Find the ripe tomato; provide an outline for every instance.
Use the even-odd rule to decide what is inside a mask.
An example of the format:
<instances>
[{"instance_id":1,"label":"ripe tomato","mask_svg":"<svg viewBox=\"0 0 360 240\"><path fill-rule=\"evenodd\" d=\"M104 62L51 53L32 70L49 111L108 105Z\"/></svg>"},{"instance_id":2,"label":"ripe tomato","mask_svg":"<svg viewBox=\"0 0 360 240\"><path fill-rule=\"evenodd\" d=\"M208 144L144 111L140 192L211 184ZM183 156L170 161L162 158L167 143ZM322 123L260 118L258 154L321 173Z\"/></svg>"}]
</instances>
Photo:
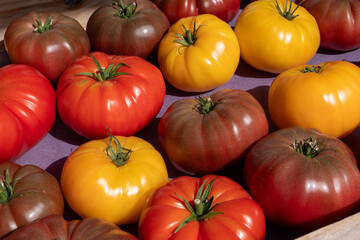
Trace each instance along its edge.
<instances>
[{"instance_id":1,"label":"ripe tomato","mask_svg":"<svg viewBox=\"0 0 360 240\"><path fill-rule=\"evenodd\" d=\"M189 17L183 18L170 27L170 29L160 42L158 53L158 63L163 74L166 80L175 87L183 91L192 92L201 92L213 89L225 83L230 80L238 66L240 55L240 51L236 36L231 27L225 22L210 14L205 14L194 17Z\"/></svg>"},{"instance_id":2,"label":"ripe tomato","mask_svg":"<svg viewBox=\"0 0 360 240\"><path fill-rule=\"evenodd\" d=\"M54 83L63 71L78 57L89 52L90 48L90 42L86 32L79 22L72 18L56 12L51 13L47 12L30 12L12 22L7 28L4 37L4 43L10 59L14 63L18 63L30 65L39 70L50 82Z\"/></svg>"},{"instance_id":3,"label":"ripe tomato","mask_svg":"<svg viewBox=\"0 0 360 240\"><path fill-rule=\"evenodd\" d=\"M263 109L257 100L247 92L236 89L232 90L228 89L223 89L214 93L207 98L189 99L178 100L169 107L161 119L158 128L158 134L161 146L164 150L166 155L176 168L189 174L201 175L218 171L240 163L251 145L268 133L268 124L266 116Z\"/></svg>"},{"instance_id":4,"label":"ripe tomato","mask_svg":"<svg viewBox=\"0 0 360 240\"><path fill-rule=\"evenodd\" d=\"M302 6L312 14L316 20L320 30L321 38L320 47L326 48L334 50L345 51L355 49L360 47L360 1L356 0L329 0L325 1L319 0L307 0L302 3Z\"/></svg>"},{"instance_id":5,"label":"ripe tomato","mask_svg":"<svg viewBox=\"0 0 360 240\"><path fill-rule=\"evenodd\" d=\"M159 69L142 58L135 56L122 56L110 55L100 52L93 52L92 55L85 55L79 58L71 65L66 70L59 79L56 92L58 111L63 122L80 135L90 139L95 139L107 137L109 128L115 134L126 136L133 135L147 125L157 114L161 109L165 96L165 83L162 75Z\"/></svg>"},{"instance_id":6,"label":"ripe tomato","mask_svg":"<svg viewBox=\"0 0 360 240\"><path fill-rule=\"evenodd\" d=\"M241 0L219 0L215 1L207 0L197 0L193 1L181 0L151 0L158 5L160 9L164 12L170 21L172 25L180 19L184 17L194 16L204 14L210 14L214 15L218 17L225 22L229 22L234 19L240 8Z\"/></svg>"},{"instance_id":7,"label":"ripe tomato","mask_svg":"<svg viewBox=\"0 0 360 240\"><path fill-rule=\"evenodd\" d=\"M360 175L356 160L352 152L343 142L336 138L313 129L294 127L278 130L268 135L256 143L245 159L244 170L244 178L250 193L263 209L268 220L292 230L301 232L312 230L326 225L352 214L354 210L358 209L360 201Z\"/></svg>"},{"instance_id":8,"label":"ripe tomato","mask_svg":"<svg viewBox=\"0 0 360 240\"><path fill-rule=\"evenodd\" d=\"M268 97L268 106L270 115L274 122L279 128L283 128L293 126L298 126L316 128L325 133L341 138L346 136L355 130L360 122L360 68L350 62L342 61L334 61L332 62L326 62L317 66L304 65L296 67L282 73L275 78L270 87Z\"/></svg>"},{"instance_id":9,"label":"ripe tomato","mask_svg":"<svg viewBox=\"0 0 360 240\"><path fill-rule=\"evenodd\" d=\"M128 224L137 222L147 198L152 191L168 182L167 170L163 159L160 153L149 143L137 137L132 136L128 137L119 136L113 137L111 134L109 138L90 141L80 146L69 156L64 165L61 177L61 185L65 199L73 210L82 217L98 217L118 225Z\"/></svg>"},{"instance_id":10,"label":"ripe tomato","mask_svg":"<svg viewBox=\"0 0 360 240\"><path fill-rule=\"evenodd\" d=\"M265 219L262 209L238 183L224 176L210 175L206 175L200 178L195 178L188 176L183 176L172 179L168 184L157 189L150 197L141 215L139 223L139 237L143 240L192 240L205 239L209 240L230 239L264 239L265 235Z\"/></svg>"},{"instance_id":11,"label":"ripe tomato","mask_svg":"<svg viewBox=\"0 0 360 240\"><path fill-rule=\"evenodd\" d=\"M1 121L0 126L0 162L4 161L13 160L19 157L30 149L40 141L50 130L54 124L56 112L55 93L53 87L50 83L41 73L31 66L19 64L11 64L0 68L0 117Z\"/></svg>"},{"instance_id":12,"label":"ripe tomato","mask_svg":"<svg viewBox=\"0 0 360 240\"><path fill-rule=\"evenodd\" d=\"M19 229L3 240L35 239L38 240L47 240L51 239L58 240L77 240L81 239L92 240L107 240L111 239L122 240L138 240L138 238L129 233L122 230L119 227L100 218L87 218L80 220L73 220L68 222L59 215L51 215L29 224Z\"/></svg>"},{"instance_id":13,"label":"ripe tomato","mask_svg":"<svg viewBox=\"0 0 360 240\"><path fill-rule=\"evenodd\" d=\"M318 49L320 42L320 33L315 19L307 10L302 7L297 5L290 0L264 0L252 2L245 7L240 14L235 24L234 30L238 38L241 51L241 57L250 65L259 70L275 73L279 73L283 71L299 65L305 64L314 56Z\"/></svg>"},{"instance_id":14,"label":"ripe tomato","mask_svg":"<svg viewBox=\"0 0 360 240\"><path fill-rule=\"evenodd\" d=\"M0 239L12 231L38 219L54 214L62 215L64 208L64 201L60 186L56 178L42 169L34 165L29 165L21 166L13 162L7 161L0 164Z\"/></svg>"},{"instance_id":15,"label":"ripe tomato","mask_svg":"<svg viewBox=\"0 0 360 240\"><path fill-rule=\"evenodd\" d=\"M169 21L164 13L153 3L149 0L120 0L100 7L91 15L88 21L86 30L88 34L91 44L93 50L105 52L106 54L139 56L145 59L151 55L156 55L157 45L170 26Z\"/></svg>"}]
</instances>

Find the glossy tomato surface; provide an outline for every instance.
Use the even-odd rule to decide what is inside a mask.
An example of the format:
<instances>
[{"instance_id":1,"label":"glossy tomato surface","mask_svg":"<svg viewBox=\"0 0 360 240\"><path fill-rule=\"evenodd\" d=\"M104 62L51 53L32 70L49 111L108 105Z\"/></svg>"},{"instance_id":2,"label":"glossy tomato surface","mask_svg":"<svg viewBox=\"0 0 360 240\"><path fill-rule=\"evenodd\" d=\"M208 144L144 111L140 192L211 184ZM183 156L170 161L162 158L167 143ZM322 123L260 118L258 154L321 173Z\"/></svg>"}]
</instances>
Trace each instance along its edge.
<instances>
[{"instance_id":1,"label":"glossy tomato surface","mask_svg":"<svg viewBox=\"0 0 360 240\"><path fill-rule=\"evenodd\" d=\"M324 48L341 51L346 51L355 49L360 47L360 1L354 0L329 0L325 1L319 0L307 0L302 3L302 6L308 10L315 18L319 27L321 38L320 46Z\"/></svg>"},{"instance_id":2,"label":"glossy tomato surface","mask_svg":"<svg viewBox=\"0 0 360 240\"><path fill-rule=\"evenodd\" d=\"M145 240L196 240L200 239L217 240L222 239L226 240L231 239L237 240L242 239L264 239L265 235L265 220L263 212L261 208L239 184L227 177L215 175L205 175L200 178L196 178L188 176L183 176L172 179L168 184L157 189L151 196L141 216L139 223L139 238ZM212 180L214 180L209 193L209 199L213 198L211 206L213 215L207 218L201 219L198 218L188 222L176 232L177 227L192 214L184 202L185 199L189 205L194 208L194 202L197 197L197 193L205 181L205 187L209 185ZM207 192L204 188L203 192Z\"/></svg>"},{"instance_id":3,"label":"glossy tomato surface","mask_svg":"<svg viewBox=\"0 0 360 240\"><path fill-rule=\"evenodd\" d=\"M170 26L169 21L164 13L153 3L149 0L125 0L121 1L114 1L114 3L99 7L90 17L88 21L86 30L88 34L91 44L93 50L104 52L108 54L137 56L146 58L152 55L156 56L156 52L158 44L161 39Z\"/></svg>"},{"instance_id":4,"label":"glossy tomato surface","mask_svg":"<svg viewBox=\"0 0 360 240\"><path fill-rule=\"evenodd\" d=\"M17 230L5 239L4 240L34 239L39 240L59 239L64 240L77 240L81 239L88 240L108 240L112 239L121 240L137 240L138 238L129 233L122 230L119 227L100 218L87 218L80 220L73 220L69 222L59 215L50 215L27 225L22 228Z\"/></svg>"},{"instance_id":5,"label":"glossy tomato surface","mask_svg":"<svg viewBox=\"0 0 360 240\"><path fill-rule=\"evenodd\" d=\"M314 129L295 127L278 130L268 135L256 143L245 159L244 172L245 181L252 197L260 204L264 211L267 219L290 230L304 232L312 230L329 224L351 214L358 209L360 202L360 175L356 160L352 152L342 141L329 135L321 133ZM298 143L303 144L300 148Z\"/></svg>"},{"instance_id":6,"label":"glossy tomato surface","mask_svg":"<svg viewBox=\"0 0 360 240\"><path fill-rule=\"evenodd\" d=\"M99 63L102 70L106 72L104 68L111 68L118 64L123 65L116 70L112 78L98 77L99 70L94 60L91 55L85 55L76 60L62 75L59 79L56 92L58 112L63 122L80 135L90 139L106 138L110 129L114 135L131 136L146 126L157 114L161 109L165 96L165 83L162 75L159 69L152 64L141 58L136 56L124 56L110 55L100 52L93 52L92 54ZM91 76L83 75L76 75L85 72L92 74ZM126 74L119 75L121 72Z\"/></svg>"},{"instance_id":7,"label":"glossy tomato surface","mask_svg":"<svg viewBox=\"0 0 360 240\"><path fill-rule=\"evenodd\" d=\"M110 146L109 138L89 141L76 149L67 159L64 165L61 177L61 186L66 200L71 208L82 217L98 217L118 225L128 224L137 222L147 198L152 191L168 182L168 175L164 160L159 152L149 143L137 137L132 136L128 137L116 136L121 146L117 145L114 138L111 139L112 149L108 149ZM120 160L128 153L129 158L121 162Z\"/></svg>"},{"instance_id":8,"label":"glossy tomato surface","mask_svg":"<svg viewBox=\"0 0 360 240\"><path fill-rule=\"evenodd\" d=\"M191 1L185 0L152 0L166 15L172 24L184 17L194 16L204 14L210 14L214 15L218 17L225 22L229 22L234 19L240 8L241 0L220 0L216 1L206 0L195 0Z\"/></svg>"},{"instance_id":9,"label":"glossy tomato surface","mask_svg":"<svg viewBox=\"0 0 360 240\"><path fill-rule=\"evenodd\" d=\"M64 210L64 201L60 186L56 178L42 169L34 165L26 165L22 166L12 162L8 161L0 164L0 233L0 238L4 236L12 231L41 218L54 214L62 215Z\"/></svg>"},{"instance_id":10,"label":"glossy tomato surface","mask_svg":"<svg viewBox=\"0 0 360 240\"><path fill-rule=\"evenodd\" d=\"M311 65L302 65L291 69L282 73L275 78L270 87L268 97L268 106L271 117L275 124L280 128L296 126L316 128L325 133L337 137L342 138L348 135L356 129L360 122L360 90L360 68L352 63L344 61L332 61L313 66Z\"/></svg>"},{"instance_id":11,"label":"glossy tomato surface","mask_svg":"<svg viewBox=\"0 0 360 240\"><path fill-rule=\"evenodd\" d=\"M274 73L278 73L299 65L306 64L315 54L319 48L320 40L320 33L315 19L307 10L289 0L263 0L249 3L241 12L235 24L234 30L238 38L243 60L253 67L259 70Z\"/></svg>"},{"instance_id":12,"label":"glossy tomato surface","mask_svg":"<svg viewBox=\"0 0 360 240\"><path fill-rule=\"evenodd\" d=\"M183 18L171 26L169 30L160 42L157 57L159 66L166 80L177 89L188 92L204 92L215 88L229 81L236 71L240 58L240 50L236 35L230 26L225 22L213 15L209 14L204 14L194 17L189 17Z\"/></svg>"},{"instance_id":13,"label":"glossy tomato surface","mask_svg":"<svg viewBox=\"0 0 360 240\"><path fill-rule=\"evenodd\" d=\"M41 73L31 66L20 64L10 64L0 68L0 135L0 162L10 160L16 159L32 148L35 145L48 133L54 124L56 112L55 93L53 87L50 83Z\"/></svg>"},{"instance_id":14,"label":"glossy tomato surface","mask_svg":"<svg viewBox=\"0 0 360 240\"><path fill-rule=\"evenodd\" d=\"M202 99L211 101L203 104L198 99L186 99L178 100L169 107L162 117L158 126L158 133L160 144L169 160L180 170L189 174L199 175L208 173L212 173L238 164L242 161L245 154L254 143L268 133L268 123L263 109L257 100L249 93L241 90L233 89L225 89L215 92L206 98L206 96Z\"/></svg>"},{"instance_id":15,"label":"glossy tomato surface","mask_svg":"<svg viewBox=\"0 0 360 240\"><path fill-rule=\"evenodd\" d=\"M40 71L50 82L54 83L60 75L74 60L80 56L88 53L90 49L90 42L86 32L79 22L72 18L56 12L30 12L15 20L7 27L4 38L4 43L8 54L13 64L16 63L31 65ZM49 27L42 27L47 21L49 20Z\"/></svg>"}]
</instances>

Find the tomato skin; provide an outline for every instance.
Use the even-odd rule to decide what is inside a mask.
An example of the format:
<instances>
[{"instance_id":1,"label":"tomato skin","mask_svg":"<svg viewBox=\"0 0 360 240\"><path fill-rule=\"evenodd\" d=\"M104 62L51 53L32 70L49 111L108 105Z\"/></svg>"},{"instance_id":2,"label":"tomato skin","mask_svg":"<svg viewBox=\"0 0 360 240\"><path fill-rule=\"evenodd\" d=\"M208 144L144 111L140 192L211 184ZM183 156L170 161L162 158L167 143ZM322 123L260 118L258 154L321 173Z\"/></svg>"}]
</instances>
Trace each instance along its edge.
<instances>
[{"instance_id":1,"label":"tomato skin","mask_svg":"<svg viewBox=\"0 0 360 240\"><path fill-rule=\"evenodd\" d=\"M185 176L178 177L173 179L166 185L157 189L150 197L141 215L139 223L139 238L145 240L165 240L170 239L174 240L185 239L189 240L206 239L212 240L219 239L263 239L265 235L265 219L262 210L256 202L252 200L249 194L236 182L224 176L214 175L205 175L200 178ZM220 211L224 214L218 214L212 217L202 221L195 220L188 223L176 233L173 232L183 220L191 214L176 193L193 205L193 201L200 186L207 178L208 182L215 179L209 195L214 197L213 207L216 203L220 203L213 208L214 212Z\"/></svg>"},{"instance_id":2,"label":"tomato skin","mask_svg":"<svg viewBox=\"0 0 360 240\"><path fill-rule=\"evenodd\" d=\"M225 22L229 22L234 19L240 8L241 0L221 0L217 1L205 0L194 0L190 1L186 0L151 0L164 12L172 25L180 19L184 17L194 16L204 14L210 14L214 15L218 17Z\"/></svg>"},{"instance_id":3,"label":"tomato skin","mask_svg":"<svg viewBox=\"0 0 360 240\"><path fill-rule=\"evenodd\" d=\"M137 0L137 7L134 15L128 18L123 18L117 15L117 11L111 4L105 5L97 9L90 17L88 21L86 30L90 39L91 45L93 50L105 52L106 54L137 56L141 57L145 59L156 52L158 44L161 39L170 26L169 21L163 12L153 3L149 0ZM125 6L135 1L133 0L124 0L123 2Z\"/></svg>"},{"instance_id":4,"label":"tomato skin","mask_svg":"<svg viewBox=\"0 0 360 240\"><path fill-rule=\"evenodd\" d=\"M138 238L129 233L122 230L117 226L106 221L100 218L87 218L80 220L74 220L67 222L61 215L51 215L28 224L22 228L15 231L11 235L4 239L5 240L27 239L46 240L52 239L71 240L85 239L88 240L105 240L109 239L126 240L137 240Z\"/></svg>"},{"instance_id":5,"label":"tomato skin","mask_svg":"<svg viewBox=\"0 0 360 240\"><path fill-rule=\"evenodd\" d=\"M90 48L90 41L83 27L74 19L59 13L53 12L30 12L10 23L7 28L4 37L4 42L7 52L12 63L25 64L33 66L41 72L50 82L55 83L60 74L78 57L89 52ZM51 15L53 16L51 29L42 33L34 32L34 27L33 25L39 18L43 24Z\"/></svg>"},{"instance_id":6,"label":"tomato skin","mask_svg":"<svg viewBox=\"0 0 360 240\"><path fill-rule=\"evenodd\" d=\"M355 49L360 47L360 2L355 0L349 0L345 1L341 0L331 0L327 1L315 0L307 0L302 3L302 6L312 14L316 20L320 30L321 38L320 47L340 51L346 51Z\"/></svg>"},{"instance_id":7,"label":"tomato skin","mask_svg":"<svg viewBox=\"0 0 360 240\"><path fill-rule=\"evenodd\" d=\"M266 116L263 109L257 100L247 92L236 89L224 89L213 93L210 97L215 106L208 114L202 114L196 110L196 105L200 103L195 99L186 99L178 100L169 107L159 122L158 129L159 142L165 153L168 158L177 169L192 175L199 175L211 173L224 169L242 162L244 156L252 144L264 136L268 133L268 124Z\"/></svg>"},{"instance_id":8,"label":"tomato skin","mask_svg":"<svg viewBox=\"0 0 360 240\"><path fill-rule=\"evenodd\" d=\"M300 6L295 12L296 17L292 20L288 20L279 13L276 8L275 1L271 0L253 1L245 7L240 14L235 24L234 30L238 38L243 60L253 67L259 70L274 73L279 73L296 66L306 64L317 52L320 42L320 33L315 19L307 10ZM287 1L283 0L278 0L279 5L283 12ZM291 10L294 10L297 5L292 2Z\"/></svg>"},{"instance_id":9,"label":"tomato skin","mask_svg":"<svg viewBox=\"0 0 360 240\"><path fill-rule=\"evenodd\" d=\"M114 77L114 80L97 81L92 77L80 75L76 76L76 74L84 72L97 73L98 69L90 55L85 55L76 60L71 66L69 66L59 79L56 92L58 112L63 122L80 135L90 139L97 139L107 137L109 129L115 135L131 136L143 128L152 120L153 120L161 108L165 97L165 83L162 75L159 69L142 58L135 56L124 56L110 55L100 52L92 52L93 56L98 60L101 66L105 68L111 64L126 63L129 67L123 66L116 71L119 72L125 72L129 74Z\"/></svg>"},{"instance_id":10,"label":"tomato skin","mask_svg":"<svg viewBox=\"0 0 360 240\"><path fill-rule=\"evenodd\" d=\"M240 50L236 35L230 26L225 22L210 14L204 14L193 17L187 17L183 18L171 26L169 30L160 42L157 56L159 66L166 80L177 89L188 92L204 92L215 88L229 81L237 69L240 57ZM184 26L188 29L193 31L195 23L195 29L199 29L196 33L196 40L194 44L187 47L176 41L180 39L177 34L185 35Z\"/></svg>"},{"instance_id":11,"label":"tomato skin","mask_svg":"<svg viewBox=\"0 0 360 240\"><path fill-rule=\"evenodd\" d=\"M131 149L132 151L129 159L125 165L117 167L109 157L105 150L109 145L109 138L90 141L80 146L69 156L64 165L61 177L61 185L64 196L70 207L81 217L99 217L114 224L119 225L134 223L138 221L140 214L148 196L152 191L168 182L167 170L163 159L160 153L149 143L137 137L132 136L128 137L116 136L123 148Z\"/></svg>"},{"instance_id":12,"label":"tomato skin","mask_svg":"<svg viewBox=\"0 0 360 240\"><path fill-rule=\"evenodd\" d=\"M329 224L351 214L358 209L360 201L360 175L355 158L352 152L343 142L336 138L314 129L295 127L278 130L268 135L256 143L245 159L244 170L244 178L250 194L262 207L267 219L290 230L298 232L306 232ZM314 138L319 145L319 152L317 156L310 158L296 151L293 147L295 141L301 141L310 137Z\"/></svg>"},{"instance_id":13,"label":"tomato skin","mask_svg":"<svg viewBox=\"0 0 360 240\"><path fill-rule=\"evenodd\" d=\"M320 73L311 72L303 73L302 70L312 65L305 65L296 67L282 73L275 78L270 87L268 97L268 106L271 117L276 125L281 128L296 126L316 128L325 133L340 138L342 138L354 131L360 122L360 114L358 110L360 107L360 68L350 62L342 61L332 61L323 63L317 66L323 66Z\"/></svg>"},{"instance_id":14,"label":"tomato skin","mask_svg":"<svg viewBox=\"0 0 360 240\"><path fill-rule=\"evenodd\" d=\"M60 186L56 178L42 169L34 165L28 165L22 166L12 162L9 161L0 163L0 185L4 184L3 180L7 169L9 170L9 178L10 182L17 178L20 178L14 185L14 197L7 203L0 204L0 238L14 230L38 219L54 214L62 215L64 210L64 201Z\"/></svg>"},{"instance_id":15,"label":"tomato skin","mask_svg":"<svg viewBox=\"0 0 360 240\"><path fill-rule=\"evenodd\" d=\"M0 125L0 162L11 160L15 160L29 150L41 140L50 130L54 123L56 114L55 91L49 81L37 70L31 66L20 64L10 64L0 68L0 118L2 123Z\"/></svg>"}]
</instances>

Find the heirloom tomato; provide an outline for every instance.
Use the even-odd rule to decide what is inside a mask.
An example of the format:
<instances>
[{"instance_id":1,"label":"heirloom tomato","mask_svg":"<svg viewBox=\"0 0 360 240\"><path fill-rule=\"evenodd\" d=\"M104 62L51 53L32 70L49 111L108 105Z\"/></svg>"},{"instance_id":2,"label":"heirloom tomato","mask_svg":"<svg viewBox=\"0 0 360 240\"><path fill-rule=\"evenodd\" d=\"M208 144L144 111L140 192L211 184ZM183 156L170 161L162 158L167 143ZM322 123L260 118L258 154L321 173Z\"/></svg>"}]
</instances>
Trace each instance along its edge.
<instances>
[{"instance_id":1,"label":"heirloom tomato","mask_svg":"<svg viewBox=\"0 0 360 240\"><path fill-rule=\"evenodd\" d=\"M156 52L159 41L170 26L169 21L164 13L153 3L149 0L120 0L100 7L91 15L88 21L86 30L88 34L91 44L93 50L104 52L108 54L137 56L146 58L152 55L156 56Z\"/></svg>"},{"instance_id":2,"label":"heirloom tomato","mask_svg":"<svg viewBox=\"0 0 360 240\"><path fill-rule=\"evenodd\" d=\"M1 121L0 126L0 162L9 160L13 160L19 157L39 142L50 130L54 124L56 113L55 92L53 87L47 79L37 70L29 65L17 64L10 64L0 68L0 117Z\"/></svg>"},{"instance_id":3,"label":"heirloom tomato","mask_svg":"<svg viewBox=\"0 0 360 240\"><path fill-rule=\"evenodd\" d=\"M336 138L313 129L307 128L293 127L279 130L268 135L256 143L245 159L244 170L244 178L251 195L263 208L266 218L271 221L294 231L304 232L324 226L352 214L359 207L360 199L360 175L356 160L352 152L343 142Z\"/></svg>"},{"instance_id":4,"label":"heirloom tomato","mask_svg":"<svg viewBox=\"0 0 360 240\"><path fill-rule=\"evenodd\" d=\"M12 22L7 28L4 37L4 43L10 59L14 63L18 63L30 65L39 70L50 82L54 83L60 75L76 58L89 52L90 48L90 42L86 32L79 22L72 18L56 12L30 12Z\"/></svg>"},{"instance_id":5,"label":"heirloom tomato","mask_svg":"<svg viewBox=\"0 0 360 240\"><path fill-rule=\"evenodd\" d=\"M210 14L205 14L194 17L189 17L183 18L171 26L169 30L160 42L158 52L158 63L163 74L166 80L175 87L183 91L192 92L201 92L213 89L225 83L230 80L238 66L240 55L240 50L235 33L229 25L215 16Z\"/></svg>"},{"instance_id":6,"label":"heirloom tomato","mask_svg":"<svg viewBox=\"0 0 360 240\"><path fill-rule=\"evenodd\" d=\"M243 60L256 69L268 72L279 73L283 71L299 65L306 64L317 52L320 42L320 33L315 19L307 10L289 0L263 0L250 3L241 12L235 24L234 30L238 38Z\"/></svg>"},{"instance_id":7,"label":"heirloom tomato","mask_svg":"<svg viewBox=\"0 0 360 240\"><path fill-rule=\"evenodd\" d=\"M127 137L110 135L108 138L90 141L80 146L69 156L64 165L61 177L61 185L65 198L69 205L76 213L82 217L98 217L118 225L128 224L137 222L143 207L147 198L152 191L168 182L168 177L165 163L160 153L149 143L137 137L133 136Z\"/></svg>"},{"instance_id":8,"label":"heirloom tomato","mask_svg":"<svg viewBox=\"0 0 360 240\"><path fill-rule=\"evenodd\" d=\"M121 240L138 240L138 238L129 233L122 230L119 227L100 218L85 218L81 220L73 220L69 222L59 215L51 215L38 220L32 223L30 223L14 232L3 240L17 240L21 239L42 240L80 240L78 239L87 240L108 240L112 239Z\"/></svg>"},{"instance_id":9,"label":"heirloom tomato","mask_svg":"<svg viewBox=\"0 0 360 240\"><path fill-rule=\"evenodd\" d=\"M306 65L299 66L286 71L280 74L275 78L270 87L268 97L268 106L271 118L279 128L294 126L317 128L322 132L328 134L341 138L345 137L356 129L360 122L360 68L354 64L344 61L331 61L316 66Z\"/></svg>"},{"instance_id":10,"label":"heirloom tomato","mask_svg":"<svg viewBox=\"0 0 360 240\"><path fill-rule=\"evenodd\" d=\"M168 158L173 164L178 169L189 174L197 175L211 173L239 164L250 147L259 139L268 134L268 122L266 116L262 107L256 99L249 93L238 89L224 89L216 92L205 98L200 97L196 99L186 99L178 100L169 107L162 117L158 126L158 133L160 144Z\"/></svg>"},{"instance_id":11,"label":"heirloom tomato","mask_svg":"<svg viewBox=\"0 0 360 240\"><path fill-rule=\"evenodd\" d=\"M34 165L28 165L22 166L12 162L8 161L0 164L0 238L1 238L16 229L41 218L54 214L62 215L64 210L64 201L60 186L56 178L42 169Z\"/></svg>"},{"instance_id":12,"label":"heirloom tomato","mask_svg":"<svg viewBox=\"0 0 360 240\"><path fill-rule=\"evenodd\" d=\"M214 15L218 17L225 22L229 22L234 19L238 12L240 8L241 0L220 0L216 1L206 0L196 0L192 1L182 0L151 0L158 5L160 9L164 12L172 24L184 17L194 16L204 14L210 14Z\"/></svg>"},{"instance_id":13,"label":"heirloom tomato","mask_svg":"<svg viewBox=\"0 0 360 240\"><path fill-rule=\"evenodd\" d=\"M360 47L360 1L356 0L329 0L325 1L321 0L307 0L302 3L302 6L312 14L316 20L320 31L321 38L320 47L334 50L345 51L354 49Z\"/></svg>"},{"instance_id":14,"label":"heirloom tomato","mask_svg":"<svg viewBox=\"0 0 360 240\"><path fill-rule=\"evenodd\" d=\"M82 56L66 69L59 79L56 92L58 111L63 122L80 135L90 139L95 139L107 137L109 128L113 134L129 136L134 134L146 126L157 114L161 109L165 96L165 84L163 76L159 69L149 62L137 56L124 56L110 55L100 52L94 52L91 54Z\"/></svg>"},{"instance_id":15,"label":"heirloom tomato","mask_svg":"<svg viewBox=\"0 0 360 240\"><path fill-rule=\"evenodd\" d=\"M200 178L185 176L178 177L173 179L166 185L157 189L150 197L141 215L139 222L139 237L143 240L193 240L204 239L211 240L260 239L264 239L265 235L265 218L262 209L238 183L225 176L213 175L206 175Z\"/></svg>"}]
</instances>

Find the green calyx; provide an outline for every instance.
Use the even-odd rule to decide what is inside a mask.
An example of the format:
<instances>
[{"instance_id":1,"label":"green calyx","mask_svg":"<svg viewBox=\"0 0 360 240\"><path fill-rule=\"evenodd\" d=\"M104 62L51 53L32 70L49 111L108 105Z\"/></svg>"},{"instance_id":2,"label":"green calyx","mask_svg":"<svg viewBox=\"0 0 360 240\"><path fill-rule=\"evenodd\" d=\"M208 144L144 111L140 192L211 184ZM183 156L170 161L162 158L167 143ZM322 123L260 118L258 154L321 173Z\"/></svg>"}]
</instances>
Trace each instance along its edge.
<instances>
[{"instance_id":1,"label":"green calyx","mask_svg":"<svg viewBox=\"0 0 360 240\"><path fill-rule=\"evenodd\" d=\"M213 195L209 200L210 191L213 183L215 179L212 180L207 186L203 192L203 190L206 182L207 182L207 178L201 186L198 191L194 200L194 207L191 206L188 201L187 201L182 197L176 193L175 194L182 200L189 211L190 211L191 215L182 221L175 230L174 233L178 232L180 229L188 223L195 220L200 221L210 218L218 214L223 214L223 212L214 212L213 209L219 204L214 204L216 205L212 206L213 200Z\"/></svg>"},{"instance_id":2,"label":"green calyx","mask_svg":"<svg viewBox=\"0 0 360 240\"><path fill-rule=\"evenodd\" d=\"M19 195L20 194L14 194L14 187L15 183L19 180L19 178L13 179L10 183L9 170L8 168L5 173L5 175L0 183L0 204L5 204L9 202L15 197Z\"/></svg>"},{"instance_id":3,"label":"green calyx","mask_svg":"<svg viewBox=\"0 0 360 240\"><path fill-rule=\"evenodd\" d=\"M117 16L118 16L125 19L131 18L135 13L137 8L137 2L135 1L125 6L125 5L122 0L119 0L119 2L113 2L113 6L116 10L117 12Z\"/></svg>"},{"instance_id":4,"label":"green calyx","mask_svg":"<svg viewBox=\"0 0 360 240\"><path fill-rule=\"evenodd\" d=\"M197 39L197 31L198 31L200 27L201 27L205 25L200 25L197 29L196 26L196 19L195 17L193 28L193 30L189 29L187 29L183 24L182 26L185 32L185 35L182 35L178 33L174 34L180 38L173 41L176 42L181 43L182 47L187 47L191 45L195 46L195 43Z\"/></svg>"},{"instance_id":5,"label":"green calyx","mask_svg":"<svg viewBox=\"0 0 360 240\"><path fill-rule=\"evenodd\" d=\"M204 115L208 114L208 113L214 109L215 105L211 99L210 97L204 98L200 97L196 97L196 100L199 102L195 106L199 113L203 114Z\"/></svg>"},{"instance_id":6,"label":"green calyx","mask_svg":"<svg viewBox=\"0 0 360 240\"><path fill-rule=\"evenodd\" d=\"M300 71L303 73L308 73L313 72L311 73L316 73L320 74L323 69L323 67L327 64L329 63L326 63L321 66L314 66L314 65L310 67L306 67Z\"/></svg>"},{"instance_id":7,"label":"green calyx","mask_svg":"<svg viewBox=\"0 0 360 240\"><path fill-rule=\"evenodd\" d=\"M35 23L33 23L34 30L33 31L33 32L42 33L51 29L52 29L52 20L53 16L51 14L47 19L43 25L42 22L40 18L37 19Z\"/></svg>"},{"instance_id":8,"label":"green calyx","mask_svg":"<svg viewBox=\"0 0 360 240\"><path fill-rule=\"evenodd\" d=\"M309 158L313 158L317 156L319 154L320 150L319 145L317 141L311 137L308 138L303 140L303 141L298 142L300 141L295 140L295 145L294 143L293 147L296 151L297 152Z\"/></svg>"},{"instance_id":9,"label":"green calyx","mask_svg":"<svg viewBox=\"0 0 360 240\"><path fill-rule=\"evenodd\" d=\"M132 150L131 149L123 148L120 143L119 140L110 133L109 141L109 145L106 149L106 152L108 156L113 162L117 167L119 167L125 165L128 159L129 159L132 152ZM116 149L113 145L113 139L116 145Z\"/></svg>"},{"instance_id":10,"label":"green calyx","mask_svg":"<svg viewBox=\"0 0 360 240\"><path fill-rule=\"evenodd\" d=\"M124 66L131 67L126 64L122 63L116 64L118 65L111 64L106 68L101 67L101 66L97 59L90 53L90 54L94 61L98 69L99 70L95 73L85 72L77 73L76 76L81 75L92 77L96 80L102 82L108 80L113 80L113 78L117 76L124 75L128 74L129 73L121 72L117 72L117 71L120 67Z\"/></svg>"},{"instance_id":11,"label":"green calyx","mask_svg":"<svg viewBox=\"0 0 360 240\"><path fill-rule=\"evenodd\" d=\"M300 15L295 15L295 12L298 8L304 1L304 0L299 3L295 8L296 9L292 10L292 0L290 0L290 2L288 5L288 0L286 0L285 6L283 11L281 9L277 0L275 0L275 3L276 9L279 13L281 15L286 19L291 21L292 20L298 16Z\"/></svg>"}]
</instances>

